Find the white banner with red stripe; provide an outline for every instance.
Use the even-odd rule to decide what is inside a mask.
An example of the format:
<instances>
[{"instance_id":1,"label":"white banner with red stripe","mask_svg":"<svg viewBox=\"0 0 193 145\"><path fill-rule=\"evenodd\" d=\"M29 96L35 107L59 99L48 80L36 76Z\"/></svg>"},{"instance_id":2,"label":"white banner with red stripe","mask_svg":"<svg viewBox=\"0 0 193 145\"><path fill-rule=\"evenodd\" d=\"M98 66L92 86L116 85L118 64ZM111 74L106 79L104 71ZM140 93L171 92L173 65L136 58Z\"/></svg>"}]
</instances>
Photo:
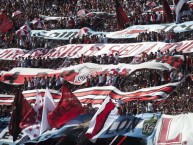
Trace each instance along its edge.
<instances>
[{"instance_id":1,"label":"white banner with red stripe","mask_svg":"<svg viewBox=\"0 0 193 145\"><path fill-rule=\"evenodd\" d=\"M179 84L180 83L170 83L168 84L154 87L146 88L145 88L131 92L122 92L116 88L112 86L98 87L94 87L90 88L80 89L72 93L74 93L74 94L83 105L88 104L92 104L98 108L107 96L110 96L114 104L115 103L116 104L119 98L124 102L132 101L137 100L148 100L165 99L172 93ZM35 97L37 94L37 90L26 90L28 91L23 91L23 94L27 101L31 102L29 103L34 103L35 101ZM10 95L0 94L0 105L9 105L13 102L14 98L14 95ZM60 101L61 96L61 92L54 90L50 90L51 93L53 98L56 103ZM41 96L44 96L45 92L45 89L39 89L38 91Z\"/></svg>"},{"instance_id":2,"label":"white banner with red stripe","mask_svg":"<svg viewBox=\"0 0 193 145\"><path fill-rule=\"evenodd\" d=\"M98 87L94 87L90 88L80 89L74 92L73 92L78 99L79 99L82 104L88 104L90 103L96 106L100 106L100 105L104 100L107 97L105 96L110 96L113 102L116 104L118 99L121 99L123 103L124 102L132 101L136 100L140 100L144 101L147 100L166 99L169 95L169 94L173 92L173 90L180 84L178 83L171 83L164 85L155 87L145 88L131 92L122 92L116 88L112 86Z\"/></svg>"},{"instance_id":3,"label":"white banner with red stripe","mask_svg":"<svg viewBox=\"0 0 193 145\"><path fill-rule=\"evenodd\" d=\"M189 113L187 114L182 114L173 116L171 115L162 115L162 116L157 126L156 134L154 140L154 145L176 145L192 145L193 143L193 124L192 126L193 120L193 113Z\"/></svg>"},{"instance_id":4,"label":"white banner with red stripe","mask_svg":"<svg viewBox=\"0 0 193 145\"><path fill-rule=\"evenodd\" d=\"M46 57L48 56L53 59L58 58L67 58L65 57L73 58L77 58L81 57L81 55L91 56L95 56L107 54L107 55L117 53L121 59L121 57L126 57L139 56L143 53L141 52L145 52L148 54L151 52L156 52L159 50L162 52L166 52L166 50L170 50L171 51L175 49L178 51L182 51L184 53L189 53L193 52L193 41L183 41L181 42L172 43L156 42L145 42L141 43L111 44L71 44L62 46L48 50L49 49L40 48L29 51L21 49L15 48L16 49L11 48L7 49L0 49L0 60L14 60L15 58L22 57L27 58L25 57L31 56L31 58L34 58L39 56L42 57Z\"/></svg>"},{"instance_id":5,"label":"white banner with red stripe","mask_svg":"<svg viewBox=\"0 0 193 145\"><path fill-rule=\"evenodd\" d=\"M109 32L106 36L108 37L106 38L117 39L131 38L135 38L140 34L138 33L147 32L159 32L163 31L168 32L174 31L175 33L179 33L188 31L192 31L193 29L193 21L188 21L190 22L186 22L179 24L172 23L166 24L160 24L144 25L137 25L131 26L123 30L114 32Z\"/></svg>"},{"instance_id":6,"label":"white banner with red stripe","mask_svg":"<svg viewBox=\"0 0 193 145\"><path fill-rule=\"evenodd\" d=\"M84 84L86 81L87 77L91 75L95 76L95 75L103 73L104 74L108 74L110 70L111 71L116 72L115 74L130 74L135 71L138 70L145 69L162 70L171 70L173 67L168 64L159 62L155 62L151 61L153 62L146 62L139 64L127 64L121 63L117 65L102 65L91 63L85 63L60 69L58 70L49 69L25 68L14 68L11 70L7 72L3 72L1 78L0 76L0 81L6 83L18 85L20 84L24 84L24 78L28 79L34 77L45 77L49 76L52 77L55 75L57 77L61 75L65 77L63 78L73 84L77 85Z\"/></svg>"}]
</instances>

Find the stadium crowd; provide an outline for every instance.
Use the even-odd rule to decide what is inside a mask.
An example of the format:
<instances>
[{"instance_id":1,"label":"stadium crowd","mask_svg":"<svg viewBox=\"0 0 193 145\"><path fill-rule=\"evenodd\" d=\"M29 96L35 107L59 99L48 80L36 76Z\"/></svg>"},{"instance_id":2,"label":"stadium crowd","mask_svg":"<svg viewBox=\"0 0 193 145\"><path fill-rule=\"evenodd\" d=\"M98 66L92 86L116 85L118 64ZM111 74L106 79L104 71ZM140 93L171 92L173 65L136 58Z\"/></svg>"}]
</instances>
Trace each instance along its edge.
<instances>
[{"instance_id":1,"label":"stadium crowd","mask_svg":"<svg viewBox=\"0 0 193 145\"><path fill-rule=\"evenodd\" d=\"M25 24L30 26L31 30L36 29L31 22L35 18L43 19L40 15L59 17L57 16L64 17L58 20L44 20L44 25L42 28L46 30L59 29L79 29L83 27L88 27L95 31L110 32L118 30L116 21L115 20L115 9L113 0L53 0L55 1L45 0L41 1L37 0L1 0L0 8L9 18L13 24L13 28L6 33L0 33L0 48L6 48L17 47L29 50L37 48L43 48L48 49L64 45L69 43L74 44L108 43L105 37L101 35L91 36L73 37L70 41L58 40L48 40L40 38L32 37L29 34L25 36L19 36L15 33L19 28ZM192 73L193 69L193 62L192 55L185 55L185 60L180 69L171 71L145 70L135 72L131 75L115 73L98 74L95 76L87 76L85 85L76 86L68 83L68 87L73 91L82 88L98 86L107 86L111 85L116 87L123 92L129 92L144 88L165 84L172 82L180 81L185 78L187 73ZM192 81L188 79L174 92L170 96L169 98L161 102L153 101L132 101L126 103L119 101L118 106L121 114L131 114L135 115L140 113L149 112L161 112L167 114L172 114L185 113L189 111L193 111L192 105L193 87ZM125 58L119 58L118 53L114 54L107 54L103 56L86 56L82 55L79 59L65 58L60 58L51 60L49 57L45 58L40 57L36 58L31 58L30 56L26 58L19 57L11 61L0 60L0 71L8 71L15 67L36 68L44 68L57 69L88 62L103 64L133 63L133 59ZM129 18L130 21L127 26L142 24L154 24L167 23L165 16L159 12L151 12L153 9L161 4L159 0L153 0L154 5L150 5L147 0L121 0L120 2ZM162 42L171 43L184 40L193 40L192 32L177 33L160 31L162 32L149 32L141 33L136 39L116 40L108 40L109 43L149 42L157 41ZM39 89L43 89L47 87L51 89L59 90L66 79L62 76L54 77L40 76L25 78L23 88L24 90ZM136 63L141 63L165 56L183 55L182 52L177 52L175 49L172 53L168 51L164 53L158 51L150 54L142 53ZM12 86L8 84L0 83L0 94L13 94L17 86ZM0 106L1 116L9 116L11 109L9 106ZM100 15L96 14L90 15L76 15L81 10L85 10L85 13L96 12L105 12L106 14ZM23 13L12 18L12 14L18 10ZM93 113L92 106L89 105L85 110L89 110ZM192 19L188 17L184 19L185 22ZM172 0L168 1L172 5Z\"/></svg>"},{"instance_id":2,"label":"stadium crowd","mask_svg":"<svg viewBox=\"0 0 193 145\"><path fill-rule=\"evenodd\" d=\"M45 22L42 28L47 30L56 29L80 29L84 27L88 27L95 31L112 32L117 30L117 24L115 20L115 9L113 0L101 0L103 1L93 0L90 1L86 0L75 0L71 1L65 0L52 1L24 0L10 1L12 0L2 0L1 3L0 8L9 18L13 24L13 28L6 33L0 33L0 39L1 37L0 44L1 48L7 48L16 47L24 48L29 50L35 47L44 46L48 43L53 47L59 46L69 43L69 41L49 40L49 41L39 38L31 37L29 32L26 36L19 36L14 32L26 23L32 29L40 29L35 27L31 22L36 18L40 18ZM140 0L135 1L129 0L121 0L120 2L122 6L129 18L129 22L128 26L142 24L152 24L167 23L166 19L162 12L153 12L153 8L161 6L161 1L157 0L152 1ZM164 32L156 33L151 32L147 33L143 33L136 39L131 42L157 41L172 42L179 41L178 36L182 35L177 33L175 38L173 32L169 32L169 34ZM77 38L77 37L70 41L70 43L94 43L101 42L101 36L88 36L90 37ZM54 17L59 16L63 18L56 20L43 20L40 15L52 16ZM89 13L92 12L102 12L107 14L105 15L101 15L97 14L87 15L85 13ZM17 11L21 11L22 13L13 17L12 18L12 14ZM84 14L83 16L77 13L82 10L84 10ZM182 39L186 40L191 38L188 36ZM110 44L117 41L109 40ZM129 42L132 40L126 40L123 42ZM172 5L172 0L168 2ZM187 21L191 19L184 19Z\"/></svg>"}]
</instances>

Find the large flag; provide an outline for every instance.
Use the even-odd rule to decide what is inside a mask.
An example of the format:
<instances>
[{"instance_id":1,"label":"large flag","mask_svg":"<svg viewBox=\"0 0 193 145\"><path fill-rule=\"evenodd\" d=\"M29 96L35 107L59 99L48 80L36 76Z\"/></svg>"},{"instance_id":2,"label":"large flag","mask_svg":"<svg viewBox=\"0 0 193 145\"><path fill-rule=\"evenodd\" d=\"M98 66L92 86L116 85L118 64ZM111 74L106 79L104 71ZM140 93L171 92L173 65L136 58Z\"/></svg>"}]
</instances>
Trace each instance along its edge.
<instances>
[{"instance_id":1,"label":"large flag","mask_svg":"<svg viewBox=\"0 0 193 145\"><path fill-rule=\"evenodd\" d=\"M104 101L101 106L99 110L95 113L94 117L92 118L90 122L89 127L85 135L86 135L87 138L94 142L96 141L96 140L100 135L102 133L110 127L114 121L115 120L119 117L118 112L118 110L108 95Z\"/></svg>"},{"instance_id":2,"label":"large flag","mask_svg":"<svg viewBox=\"0 0 193 145\"><path fill-rule=\"evenodd\" d=\"M159 58L155 58L157 59L155 60L154 61L168 64L173 67L177 69L179 69L182 65L184 61L184 57L181 55L176 55L174 56L163 56Z\"/></svg>"},{"instance_id":3,"label":"large flag","mask_svg":"<svg viewBox=\"0 0 193 145\"><path fill-rule=\"evenodd\" d=\"M35 98L36 98L36 101L34 105L29 111L21 122L20 124L20 128L24 129L36 123L40 123L42 117L43 101L42 97L38 94Z\"/></svg>"},{"instance_id":4,"label":"large flag","mask_svg":"<svg viewBox=\"0 0 193 145\"><path fill-rule=\"evenodd\" d=\"M171 115L162 115L157 126L156 132L154 140L154 145L192 145L193 143L193 136L192 138L193 132L193 124L192 126L193 118L193 113L190 113L186 114L182 114L173 116Z\"/></svg>"},{"instance_id":5,"label":"large flag","mask_svg":"<svg viewBox=\"0 0 193 145\"><path fill-rule=\"evenodd\" d=\"M184 16L192 15L190 10L188 4L187 5L188 0L173 0L174 7L175 9L176 19L176 23L178 23L182 22L181 18Z\"/></svg>"},{"instance_id":6,"label":"large flag","mask_svg":"<svg viewBox=\"0 0 193 145\"><path fill-rule=\"evenodd\" d=\"M36 138L40 135L40 125L42 118L43 101L42 97L39 95L36 96L36 101L33 108L31 109L25 117L23 121L22 121L20 126L24 128L26 128L21 131L24 133L32 140Z\"/></svg>"},{"instance_id":7,"label":"large flag","mask_svg":"<svg viewBox=\"0 0 193 145\"><path fill-rule=\"evenodd\" d=\"M123 9L120 4L118 0L115 0L116 14L118 29L121 30L119 29L124 29L126 26L130 21L128 17Z\"/></svg>"},{"instance_id":8,"label":"large flag","mask_svg":"<svg viewBox=\"0 0 193 145\"><path fill-rule=\"evenodd\" d=\"M56 108L54 101L50 92L47 87L45 94L43 108L42 119L40 129L40 136L45 131L49 129L51 129L51 128L48 122L48 114Z\"/></svg>"},{"instance_id":9,"label":"large flag","mask_svg":"<svg viewBox=\"0 0 193 145\"><path fill-rule=\"evenodd\" d=\"M163 12L166 17L168 22L173 22L172 12L170 7L167 1L168 0L162 0Z\"/></svg>"},{"instance_id":10,"label":"large flag","mask_svg":"<svg viewBox=\"0 0 193 145\"><path fill-rule=\"evenodd\" d=\"M0 12L0 32L6 32L12 28L12 24L8 19L6 15L1 11Z\"/></svg>"},{"instance_id":11,"label":"large flag","mask_svg":"<svg viewBox=\"0 0 193 145\"><path fill-rule=\"evenodd\" d=\"M31 107L30 105L24 97L21 91L22 90L17 90L17 92L14 99L13 105L13 109L10 122L9 125L9 131L10 135L14 136L13 137L13 141L16 141L18 136L21 131L21 128L19 126L20 123L24 117L30 109Z\"/></svg>"},{"instance_id":12,"label":"large flag","mask_svg":"<svg viewBox=\"0 0 193 145\"><path fill-rule=\"evenodd\" d=\"M146 88L141 89L131 92L122 92L120 91L116 88L112 86L100 87L96 87L80 89L74 92L73 92L78 99L79 99L81 103L87 105L87 104L91 104L95 107L100 107L106 97L107 96L109 95L114 103L118 103L115 101L120 98L123 102L127 102L137 100L145 101L149 100L166 99L175 89L180 83L178 82L176 83L171 83L164 85Z\"/></svg>"},{"instance_id":13,"label":"large flag","mask_svg":"<svg viewBox=\"0 0 193 145\"><path fill-rule=\"evenodd\" d=\"M62 87L62 96L55 110L49 113L48 117L48 121L51 127L54 128L59 128L65 124L67 122L71 120L79 115L83 113L83 108L80 102L75 95L71 92L69 90L64 84Z\"/></svg>"}]
</instances>

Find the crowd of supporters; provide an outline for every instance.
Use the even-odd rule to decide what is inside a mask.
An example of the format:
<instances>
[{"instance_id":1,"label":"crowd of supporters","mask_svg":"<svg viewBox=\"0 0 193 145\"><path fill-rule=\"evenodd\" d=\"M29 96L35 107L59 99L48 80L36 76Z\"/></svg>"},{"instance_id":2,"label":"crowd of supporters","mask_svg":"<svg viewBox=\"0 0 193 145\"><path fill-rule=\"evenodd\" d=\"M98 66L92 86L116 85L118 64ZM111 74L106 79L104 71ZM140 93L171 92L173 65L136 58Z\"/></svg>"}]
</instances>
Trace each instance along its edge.
<instances>
[{"instance_id":1,"label":"crowd of supporters","mask_svg":"<svg viewBox=\"0 0 193 145\"><path fill-rule=\"evenodd\" d=\"M35 29L30 22L35 18L39 18L41 14L42 15L51 16L59 16L64 18L57 20L49 20L44 22L45 24L44 29L48 30L55 29L80 29L84 27L88 27L95 31L99 31L112 32L117 30L117 26L115 14L116 10L114 4L115 4L113 0L106 0L102 1L94 0L89 1L87 0L79 0L67 1L69 0L61 1L63 0L56 1L20 0L15 1L7 0L6 1L2 0L1 3L0 8L4 13L8 15L13 24L13 28L6 33L0 33L0 46L4 48L17 47L28 49L34 48L34 46L47 44L46 40L38 38L31 38L30 33L26 36L16 36L15 31L25 24L27 24L32 28L30 29ZM165 16L159 12L147 12L153 10L153 8L161 5L161 1L156 0L152 1L140 0L135 1L131 0L121 0L120 2L122 6L129 18L128 26L142 24L152 24L167 23ZM172 32L164 33L166 32L154 33L151 32L147 33L143 33L135 40L131 40L137 42L152 41L156 41L173 42L178 41L179 34L175 34L176 38ZM74 38L69 43L85 43L83 44L105 42L107 41L101 41L101 36L88 37L80 38ZM84 10L89 13L90 12L105 12L111 15L104 16L92 15L82 17L77 15L78 10ZM70 41L65 41L61 42L58 40L53 40L51 46L56 48L58 44L63 45ZM13 18L11 14L18 10L23 13L20 15ZM150 1L154 3L153 5L149 5ZM170 0L169 2L171 5L172 3ZM102 39L106 37L103 35ZM191 39L190 36L186 38ZM181 39L186 40L184 37ZM128 43L130 40L126 40ZM112 43L113 41L109 41ZM185 20L188 21L189 19Z\"/></svg>"},{"instance_id":2,"label":"crowd of supporters","mask_svg":"<svg viewBox=\"0 0 193 145\"><path fill-rule=\"evenodd\" d=\"M143 76L152 72L148 70L144 70L143 72L140 71L135 73L131 76L116 76L119 77L123 77L119 79L124 83L120 84L117 83L117 86L121 84L121 88L117 87L117 88L121 89L122 87L122 91L131 92L129 91L134 91L139 89L153 86L157 86L171 82L176 82L180 81L184 79L182 83L175 89L175 91L170 94L168 98L160 101L147 101L135 100L127 102L124 102L119 99L118 101L117 99L117 106L119 110L119 113L123 115L134 115L143 113L147 112L152 113L161 113L174 115L191 112L193 111L192 103L193 97L192 99L193 91L193 82L189 76L186 78L179 77L177 76L171 80L170 75L169 80L158 79L160 78L159 74L158 73L156 77L156 71L151 74L154 76L148 75L150 76ZM0 91L2 95L2 93L9 94L7 93L14 94L15 87L13 87L6 84L1 83L0 86L1 90ZM0 108L2 118L10 115L11 107L5 105ZM94 114L97 110L99 108L94 107L90 104L83 106L85 111L85 113L89 113ZM72 90L70 91L74 91L77 89L83 88L89 86L83 85L78 87L68 83L67 86ZM51 89L61 89L61 83L58 87L53 85ZM45 88L46 84L43 85L39 84L40 85L35 88ZM59 77L60 81L65 81L61 76L60 78ZM25 88L25 83L24 85L24 89L35 89L33 88ZM56 78L57 82L58 78ZM150 78L153 77L152 79ZM3 89L6 88L8 89Z\"/></svg>"},{"instance_id":3,"label":"crowd of supporters","mask_svg":"<svg viewBox=\"0 0 193 145\"><path fill-rule=\"evenodd\" d=\"M146 42L162 42L171 43L186 40L193 40L192 32L174 33L173 31L169 32L162 31L158 32L146 32L140 33L136 39L112 40L107 40L106 35L96 35L90 36L84 35L81 37L72 37L69 41L59 40L48 40L41 38L31 37L30 33L25 36L17 36L15 31L25 24L29 25L31 29L35 29L33 25L30 22L35 18L40 18L40 15L59 17L57 16L64 17L59 20L52 20L44 21L44 30L63 29L80 29L83 27L88 27L95 31L109 32L118 31L115 13L114 0L56 0L52 1L48 0L41 1L37 0L18 0L14 1L8 0L1 0L0 9L6 14L13 24L13 28L6 33L0 33L0 47L3 48L17 47L29 50L37 48L42 48L49 49L70 43L75 44L113 43ZM98 86L114 86L123 92L129 92L144 88L162 85L167 83L180 81L185 78L187 73L192 73L193 60L191 55L184 55L185 60L180 69L178 70L167 71L149 70L140 70L132 74L106 73L87 76L85 84L78 86L68 83L68 87L73 91L83 88ZM119 58L118 53L114 54L106 54L102 56L86 56L82 55L79 59L67 58L62 58L54 59L38 57L39 58L31 58L30 56L26 58L19 57L11 61L0 60L0 71L8 71L15 67L34 68L42 68L57 69L88 62L100 64L136 63L146 62L166 55L170 56L179 55L183 55L182 52L178 52L175 50L171 52L167 51L163 53L158 50L158 52L147 54L144 51L139 58ZM134 115L146 112L161 112L167 114L173 114L184 113L193 111L192 104L193 86L192 81L186 80L176 91L172 93L168 99L161 102L153 101L140 101L138 100L125 103L117 100L118 107L121 114L129 115L130 114ZM150 12L157 6L161 5L160 0L153 0L155 6L150 6L146 0L121 0L120 2L122 6L129 18L129 22L126 26L137 25L142 25L167 23L166 16L159 12ZM65 79L62 75L57 77L56 76L50 77L46 76L26 77L23 86L23 90L42 89L48 87L49 89L60 90L62 85L65 81ZM0 82L0 94L4 94L13 95L17 86L11 86ZM97 14L85 16L77 16L78 10L85 10L86 13L93 12L106 12L106 14L98 16ZM0 109L2 116L9 116L11 108L8 106L0 106ZM88 106L84 106L86 111L92 113L96 111L96 107L94 110L90 104ZM23 13L16 17L12 17L12 13L19 10ZM191 20L191 17L185 17L184 21ZM169 0L169 4L172 4L172 0ZM174 13L172 13L174 18Z\"/></svg>"},{"instance_id":4,"label":"crowd of supporters","mask_svg":"<svg viewBox=\"0 0 193 145\"><path fill-rule=\"evenodd\" d=\"M119 63L134 64L132 63L137 64L154 60L160 58L164 56L169 56L182 55L184 58L184 62L182 66L183 70L184 69L186 68L190 73L192 68L193 63L193 59L192 54L183 54L182 51L178 52L175 48L173 51L168 50L162 53L159 49L156 53L150 52L148 55L146 52L142 52L140 56L138 57L120 58L118 52L114 54L107 54L95 56L88 56L82 55L78 58L71 58L67 57L63 58L52 59L48 56L49 57L34 57L28 56L27 58L19 57L9 61L7 60L0 60L1 65L0 68L1 71L8 71L15 67L32 68L39 68L58 69L84 63L94 63L107 65L108 64L113 64L115 65Z\"/></svg>"},{"instance_id":5,"label":"crowd of supporters","mask_svg":"<svg viewBox=\"0 0 193 145\"><path fill-rule=\"evenodd\" d=\"M124 103L126 102L117 101L119 102L120 115L121 114L122 114L129 115L127 114L134 115L139 114L147 112L152 113L158 113L174 115L191 112L193 111L192 103L193 97L192 98L193 92L193 85L192 81L187 79L185 82L181 83L175 91L170 94L170 98L169 96L166 100L158 101L143 101L137 100Z\"/></svg>"}]
</instances>

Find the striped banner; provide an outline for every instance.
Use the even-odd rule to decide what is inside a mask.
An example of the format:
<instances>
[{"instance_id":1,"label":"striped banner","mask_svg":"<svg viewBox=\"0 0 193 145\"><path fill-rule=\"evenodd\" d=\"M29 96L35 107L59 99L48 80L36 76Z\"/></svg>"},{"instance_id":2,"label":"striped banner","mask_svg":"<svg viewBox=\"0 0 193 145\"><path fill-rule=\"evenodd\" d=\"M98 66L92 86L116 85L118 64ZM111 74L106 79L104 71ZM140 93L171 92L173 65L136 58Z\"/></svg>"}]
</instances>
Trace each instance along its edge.
<instances>
[{"instance_id":1,"label":"striped banner","mask_svg":"<svg viewBox=\"0 0 193 145\"><path fill-rule=\"evenodd\" d=\"M165 70L170 70L174 67L169 66L168 64L164 64L159 62L143 62L145 63L137 64L129 64L121 63L117 65L109 64L110 65L105 65L90 63L85 63L77 65L59 69L57 70L52 69L34 68L14 68L11 70L7 72L2 72L2 76L0 77L0 81L4 82L5 83L17 85L24 84L24 79L26 78L28 79L34 77L45 77L49 76L52 77L56 74L56 77L63 75L65 79L66 80L75 85L81 85L85 83L86 81L87 76L92 75L101 74L101 73L105 74L110 71L115 70L119 73L123 73L126 69L127 74L130 74L135 71L144 69Z\"/></svg>"},{"instance_id":2,"label":"striped banner","mask_svg":"<svg viewBox=\"0 0 193 145\"><path fill-rule=\"evenodd\" d=\"M93 106L98 107L103 103L104 99L108 96L110 96L112 100L116 105L116 101L120 98L123 102L127 102L137 100L145 101L146 100L152 100L163 99L167 98L172 91L181 83L179 82L176 83L170 83L165 85L147 88L145 88L131 92L122 92L116 88L112 86L98 87L94 87L82 89L76 90L78 91L73 92L74 94L83 105L89 104L93 104ZM6 95L0 94L0 105L9 105L13 102L14 96L15 95ZM34 103L35 101L35 97L37 94L37 90L28 90L29 91L23 91L23 94L30 103ZM61 96L61 92L54 90L50 90L51 93L53 98L56 103L60 101ZM41 96L44 96L45 92L45 89L40 89L38 91Z\"/></svg>"},{"instance_id":3,"label":"striped banner","mask_svg":"<svg viewBox=\"0 0 193 145\"><path fill-rule=\"evenodd\" d=\"M82 104L88 104L90 103L96 106L100 106L106 97L106 96L110 96L114 103L116 104L118 99L120 99L124 102L126 102L136 100L143 100L141 101L150 100L163 99L167 98L172 91L180 84L178 83L171 83L164 85L155 87L145 88L132 92L122 92L116 88L112 86L99 87L95 87L83 89L78 90L74 92L75 96L79 99Z\"/></svg>"},{"instance_id":4,"label":"striped banner","mask_svg":"<svg viewBox=\"0 0 193 145\"><path fill-rule=\"evenodd\" d=\"M111 100L110 97L107 97L102 104L100 108L95 114L93 118L92 118L90 122L89 127L85 135L86 135L87 138L94 142L95 142L98 137L100 136L102 131L106 131L111 125L114 121L115 120L119 117L118 112L118 110Z\"/></svg>"}]
</instances>

